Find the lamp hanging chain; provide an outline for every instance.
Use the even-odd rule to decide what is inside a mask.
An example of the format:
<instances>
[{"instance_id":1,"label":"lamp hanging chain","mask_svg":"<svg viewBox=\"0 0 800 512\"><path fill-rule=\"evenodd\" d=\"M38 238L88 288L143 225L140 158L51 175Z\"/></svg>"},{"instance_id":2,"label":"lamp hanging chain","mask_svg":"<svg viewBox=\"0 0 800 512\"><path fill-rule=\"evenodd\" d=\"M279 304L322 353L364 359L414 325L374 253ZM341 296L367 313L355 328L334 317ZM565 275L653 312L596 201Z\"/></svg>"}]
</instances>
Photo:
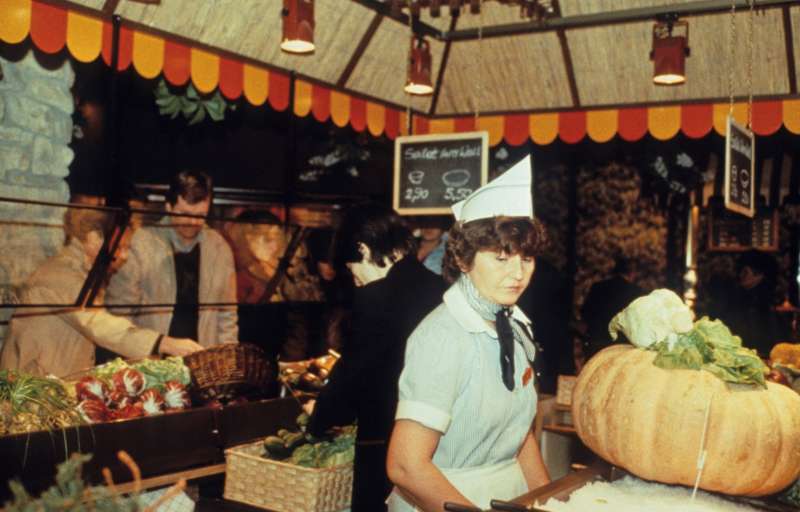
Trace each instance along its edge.
<instances>
[{"instance_id":1,"label":"lamp hanging chain","mask_svg":"<svg viewBox=\"0 0 800 512\"><path fill-rule=\"evenodd\" d=\"M480 115L480 102L482 94L482 80L483 60L482 45L483 25L482 21L483 9L483 0L479 0L478 27L478 47L476 81L474 105L475 126L477 127Z\"/></svg>"},{"instance_id":2,"label":"lamp hanging chain","mask_svg":"<svg viewBox=\"0 0 800 512\"><path fill-rule=\"evenodd\" d=\"M735 17L736 5L736 0L731 0L730 23L729 27L728 54L728 82L729 104L729 115L733 115L734 101L734 75L735 53L734 37L736 25Z\"/></svg>"},{"instance_id":3,"label":"lamp hanging chain","mask_svg":"<svg viewBox=\"0 0 800 512\"><path fill-rule=\"evenodd\" d=\"M748 129L752 129L753 82L754 40L754 12L755 0L749 0L749 4L750 10L748 20L748 65L747 78L748 100L748 118L747 125Z\"/></svg>"},{"instance_id":4,"label":"lamp hanging chain","mask_svg":"<svg viewBox=\"0 0 800 512\"><path fill-rule=\"evenodd\" d=\"M411 77L413 53L413 49L415 41L415 36L413 28L412 0L407 0L409 27L411 42L408 48L406 79L407 80ZM411 123L411 94L406 91L406 124L408 135L412 134L413 130Z\"/></svg>"}]
</instances>

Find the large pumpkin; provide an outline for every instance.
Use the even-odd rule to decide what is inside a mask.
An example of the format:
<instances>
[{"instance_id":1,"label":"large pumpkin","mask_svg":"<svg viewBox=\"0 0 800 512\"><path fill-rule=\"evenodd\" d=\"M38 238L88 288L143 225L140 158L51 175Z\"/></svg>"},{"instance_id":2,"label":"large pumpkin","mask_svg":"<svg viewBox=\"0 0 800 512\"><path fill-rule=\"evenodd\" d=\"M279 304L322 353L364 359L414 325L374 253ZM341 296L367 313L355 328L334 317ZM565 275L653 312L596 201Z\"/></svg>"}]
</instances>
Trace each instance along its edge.
<instances>
[{"instance_id":1,"label":"large pumpkin","mask_svg":"<svg viewBox=\"0 0 800 512\"><path fill-rule=\"evenodd\" d=\"M712 397L706 436L707 455L700 485L703 489L736 495L758 496L774 493L788 486L800 476L800 396L785 386L768 382L767 389L747 385L727 384L707 371L661 369L652 364L656 353L627 345L614 345L601 351L590 360L579 375L573 395L572 410L578 435L585 444L604 459L644 479L693 486L697 475L697 461L709 398Z\"/></svg>"}]
</instances>

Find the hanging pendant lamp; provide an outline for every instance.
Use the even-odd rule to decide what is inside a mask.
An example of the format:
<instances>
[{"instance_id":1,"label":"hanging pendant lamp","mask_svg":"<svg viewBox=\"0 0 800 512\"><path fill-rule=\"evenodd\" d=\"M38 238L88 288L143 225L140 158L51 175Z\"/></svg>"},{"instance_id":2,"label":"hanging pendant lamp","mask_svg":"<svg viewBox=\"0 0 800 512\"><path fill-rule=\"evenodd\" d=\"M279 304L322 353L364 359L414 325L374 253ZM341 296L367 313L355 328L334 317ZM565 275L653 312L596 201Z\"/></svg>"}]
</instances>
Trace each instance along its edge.
<instances>
[{"instance_id":1,"label":"hanging pendant lamp","mask_svg":"<svg viewBox=\"0 0 800 512\"><path fill-rule=\"evenodd\" d=\"M688 45L688 22L669 20L657 22L653 28L653 44L650 57L654 64L653 82L658 85L678 85L686 82L685 65L685 58L690 55L690 49Z\"/></svg>"},{"instance_id":2,"label":"hanging pendant lamp","mask_svg":"<svg viewBox=\"0 0 800 512\"><path fill-rule=\"evenodd\" d=\"M429 42L422 38L412 35L411 42L410 61L408 70L406 83L404 89L406 93L414 95L429 95L433 93L433 89L431 76L432 70L432 60Z\"/></svg>"},{"instance_id":3,"label":"hanging pendant lamp","mask_svg":"<svg viewBox=\"0 0 800 512\"><path fill-rule=\"evenodd\" d=\"M314 4L313 0L284 0L282 13L283 23L282 40L280 46L283 51L295 54L307 54L315 51L314 38Z\"/></svg>"}]
</instances>

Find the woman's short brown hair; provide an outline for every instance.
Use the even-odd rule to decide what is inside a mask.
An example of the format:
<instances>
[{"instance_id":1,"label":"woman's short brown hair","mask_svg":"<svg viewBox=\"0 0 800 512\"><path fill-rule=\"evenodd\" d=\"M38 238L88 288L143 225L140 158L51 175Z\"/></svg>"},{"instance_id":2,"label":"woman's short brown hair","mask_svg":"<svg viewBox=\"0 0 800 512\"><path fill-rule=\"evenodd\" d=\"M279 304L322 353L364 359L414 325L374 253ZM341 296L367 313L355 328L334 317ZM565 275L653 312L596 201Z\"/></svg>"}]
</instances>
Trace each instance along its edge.
<instances>
[{"instance_id":1,"label":"woman's short brown hair","mask_svg":"<svg viewBox=\"0 0 800 512\"><path fill-rule=\"evenodd\" d=\"M485 219L480 219L463 224L457 223L450 229L443 264L443 275L448 282L455 282L462 273L461 266L471 269L477 251L493 251L504 252L508 254L521 254L528 257L535 257L540 254L546 243L546 234L542 225L538 220L521 217L494 217Z\"/></svg>"}]
</instances>

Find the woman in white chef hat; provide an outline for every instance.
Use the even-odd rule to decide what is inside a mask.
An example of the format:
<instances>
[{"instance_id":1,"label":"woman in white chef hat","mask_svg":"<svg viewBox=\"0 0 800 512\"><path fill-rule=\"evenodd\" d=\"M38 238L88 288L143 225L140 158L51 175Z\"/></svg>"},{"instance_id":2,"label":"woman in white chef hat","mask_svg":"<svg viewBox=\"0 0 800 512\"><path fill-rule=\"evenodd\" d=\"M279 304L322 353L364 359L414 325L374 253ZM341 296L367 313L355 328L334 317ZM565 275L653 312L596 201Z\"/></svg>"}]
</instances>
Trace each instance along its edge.
<instances>
[{"instance_id":1,"label":"woman in white chef hat","mask_svg":"<svg viewBox=\"0 0 800 512\"><path fill-rule=\"evenodd\" d=\"M551 481L532 432L537 403L532 367L535 352L530 321L515 304L534 273L535 258L544 242L544 230L533 217L531 190L531 165L529 155L502 175L453 206L456 222L449 234L442 274L453 284L445 294L443 303L423 320L408 339L404 369L399 382L399 401L388 453L387 472L395 487L387 502L389 512L420 510L441 511L446 501L487 509L491 499L509 500Z\"/></svg>"}]
</instances>

